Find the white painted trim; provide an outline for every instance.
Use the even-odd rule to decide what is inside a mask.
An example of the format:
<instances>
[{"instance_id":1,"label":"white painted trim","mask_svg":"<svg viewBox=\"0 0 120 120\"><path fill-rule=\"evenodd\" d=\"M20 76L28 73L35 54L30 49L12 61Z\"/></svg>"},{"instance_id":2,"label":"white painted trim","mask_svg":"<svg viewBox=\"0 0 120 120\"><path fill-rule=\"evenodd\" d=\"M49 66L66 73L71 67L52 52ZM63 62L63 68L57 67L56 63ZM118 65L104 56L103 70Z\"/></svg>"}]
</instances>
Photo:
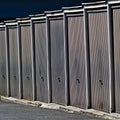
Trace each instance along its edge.
<instances>
[{"instance_id":1,"label":"white painted trim","mask_svg":"<svg viewBox=\"0 0 120 120\"><path fill-rule=\"evenodd\" d=\"M106 7L107 9L107 4L103 4L105 5L98 5L88 6L84 6L84 9L88 9L101 8Z\"/></svg>"}]
</instances>

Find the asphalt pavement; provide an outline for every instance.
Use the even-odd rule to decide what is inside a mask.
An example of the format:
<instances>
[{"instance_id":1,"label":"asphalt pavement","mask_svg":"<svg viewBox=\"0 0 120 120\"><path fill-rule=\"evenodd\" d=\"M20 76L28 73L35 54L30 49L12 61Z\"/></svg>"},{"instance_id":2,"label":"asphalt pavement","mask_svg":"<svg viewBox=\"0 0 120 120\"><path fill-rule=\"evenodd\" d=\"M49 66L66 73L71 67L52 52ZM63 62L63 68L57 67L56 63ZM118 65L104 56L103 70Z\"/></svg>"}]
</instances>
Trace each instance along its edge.
<instances>
[{"instance_id":1,"label":"asphalt pavement","mask_svg":"<svg viewBox=\"0 0 120 120\"><path fill-rule=\"evenodd\" d=\"M33 107L31 106L18 104L5 102L0 102L0 120L103 120L105 119L98 118L91 116L86 115L81 113L77 114L79 113L70 113L59 110L54 110L46 109L38 107Z\"/></svg>"}]
</instances>

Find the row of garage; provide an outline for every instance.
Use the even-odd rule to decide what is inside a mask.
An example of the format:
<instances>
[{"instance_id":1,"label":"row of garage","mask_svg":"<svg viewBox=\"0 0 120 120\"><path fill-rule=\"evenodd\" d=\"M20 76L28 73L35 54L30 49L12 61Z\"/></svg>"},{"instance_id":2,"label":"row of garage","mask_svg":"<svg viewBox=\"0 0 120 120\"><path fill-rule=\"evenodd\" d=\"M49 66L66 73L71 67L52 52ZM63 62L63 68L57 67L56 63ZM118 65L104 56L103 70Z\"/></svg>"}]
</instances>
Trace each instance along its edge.
<instances>
[{"instance_id":1,"label":"row of garage","mask_svg":"<svg viewBox=\"0 0 120 120\"><path fill-rule=\"evenodd\" d=\"M0 90L0 94L4 96L20 98L20 99L35 100L43 102L51 102L60 104L65 105L70 105L86 109L88 108L92 108L108 112L120 112L120 70L120 49L119 45L120 41L120 1L108 2L110 3L100 2L96 3L83 4L83 6L71 7L65 7L61 10L55 11L48 11L43 14L37 15L31 15L27 18L18 18L12 21L6 21L0 24Z\"/></svg>"}]
</instances>

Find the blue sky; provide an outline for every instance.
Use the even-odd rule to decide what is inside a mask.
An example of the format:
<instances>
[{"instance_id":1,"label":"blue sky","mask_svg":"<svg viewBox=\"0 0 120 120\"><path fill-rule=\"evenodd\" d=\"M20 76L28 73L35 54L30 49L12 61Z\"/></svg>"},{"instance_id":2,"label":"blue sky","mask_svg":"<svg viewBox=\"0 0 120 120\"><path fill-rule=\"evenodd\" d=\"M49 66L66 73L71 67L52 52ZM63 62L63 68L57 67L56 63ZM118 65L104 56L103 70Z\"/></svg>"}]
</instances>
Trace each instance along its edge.
<instances>
[{"instance_id":1,"label":"blue sky","mask_svg":"<svg viewBox=\"0 0 120 120\"><path fill-rule=\"evenodd\" d=\"M43 13L45 11L50 10L54 10L62 8L60 7L73 6L78 6L82 3L80 2L92 1L96 1L94 0L5 0L1 0L0 3L0 18L8 18L21 17L25 17L31 14L36 14Z\"/></svg>"}]
</instances>

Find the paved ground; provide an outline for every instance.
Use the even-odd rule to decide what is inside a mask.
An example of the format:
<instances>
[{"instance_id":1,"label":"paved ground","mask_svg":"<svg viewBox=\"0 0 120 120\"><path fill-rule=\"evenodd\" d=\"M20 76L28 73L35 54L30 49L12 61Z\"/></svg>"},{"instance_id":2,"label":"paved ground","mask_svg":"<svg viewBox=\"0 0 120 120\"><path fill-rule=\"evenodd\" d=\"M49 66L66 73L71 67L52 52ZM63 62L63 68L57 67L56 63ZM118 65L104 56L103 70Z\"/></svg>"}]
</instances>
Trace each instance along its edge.
<instances>
[{"instance_id":1,"label":"paved ground","mask_svg":"<svg viewBox=\"0 0 120 120\"><path fill-rule=\"evenodd\" d=\"M0 120L104 120L102 119L93 117L84 115L82 114L77 114L69 113L57 110L44 109L42 108L35 107L23 105L11 103L0 102Z\"/></svg>"}]
</instances>

